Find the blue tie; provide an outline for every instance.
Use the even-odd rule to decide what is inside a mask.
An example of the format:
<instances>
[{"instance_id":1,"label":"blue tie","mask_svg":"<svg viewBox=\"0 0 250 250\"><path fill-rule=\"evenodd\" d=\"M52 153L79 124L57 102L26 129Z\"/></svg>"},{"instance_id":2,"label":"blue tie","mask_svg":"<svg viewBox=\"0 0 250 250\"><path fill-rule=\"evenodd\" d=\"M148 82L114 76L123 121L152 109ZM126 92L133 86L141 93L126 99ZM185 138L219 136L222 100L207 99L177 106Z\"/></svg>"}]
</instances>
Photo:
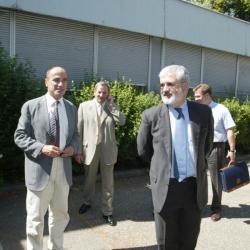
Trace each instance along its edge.
<instances>
[{"instance_id":1,"label":"blue tie","mask_svg":"<svg viewBox=\"0 0 250 250\"><path fill-rule=\"evenodd\" d=\"M173 156L174 160L173 158L174 177L178 180L179 178L179 173L178 164L177 162L175 150L174 149ZM182 119L181 118L185 120L184 115L182 111L182 108L175 108L175 109L178 113L177 121L178 120Z\"/></svg>"},{"instance_id":2,"label":"blue tie","mask_svg":"<svg viewBox=\"0 0 250 250\"><path fill-rule=\"evenodd\" d=\"M182 113L182 108L175 108L175 109L178 113L177 121L178 120L181 118L185 119L184 116L183 111Z\"/></svg>"}]
</instances>

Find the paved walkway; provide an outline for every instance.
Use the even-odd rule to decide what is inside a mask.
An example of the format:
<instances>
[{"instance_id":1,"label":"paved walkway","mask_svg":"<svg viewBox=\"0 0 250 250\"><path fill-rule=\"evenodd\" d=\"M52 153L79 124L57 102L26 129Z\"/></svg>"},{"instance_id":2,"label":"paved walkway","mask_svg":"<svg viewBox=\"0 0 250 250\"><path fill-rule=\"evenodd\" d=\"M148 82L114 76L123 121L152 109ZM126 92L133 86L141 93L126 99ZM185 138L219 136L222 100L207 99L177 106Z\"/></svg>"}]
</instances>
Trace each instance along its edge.
<instances>
[{"instance_id":1,"label":"paved walkway","mask_svg":"<svg viewBox=\"0 0 250 250\"><path fill-rule=\"evenodd\" d=\"M148 182L148 174L146 170L135 170L124 172L116 172L115 191L115 217L118 221L117 227L112 227L104 223L100 209L100 184L98 181L96 198L91 210L83 215L78 215L78 209L82 202L81 197L82 192L80 183L82 178L78 178L71 190L69 201L71 221L65 233L65 250L121 250L130 249L141 250L139 249L152 250L157 249L156 244L150 191L146 186ZM250 184L243 187L230 193L223 193L223 218L217 222L212 222L209 216L209 211L208 207L205 209L202 221L201 230L196 250L245 250L250 249ZM0 250L18 250L25 249L25 188L19 186L19 188L8 189L0 193ZM44 245L46 246L48 231L46 225L45 230ZM209 187L209 203L211 200L211 187Z\"/></svg>"}]
</instances>

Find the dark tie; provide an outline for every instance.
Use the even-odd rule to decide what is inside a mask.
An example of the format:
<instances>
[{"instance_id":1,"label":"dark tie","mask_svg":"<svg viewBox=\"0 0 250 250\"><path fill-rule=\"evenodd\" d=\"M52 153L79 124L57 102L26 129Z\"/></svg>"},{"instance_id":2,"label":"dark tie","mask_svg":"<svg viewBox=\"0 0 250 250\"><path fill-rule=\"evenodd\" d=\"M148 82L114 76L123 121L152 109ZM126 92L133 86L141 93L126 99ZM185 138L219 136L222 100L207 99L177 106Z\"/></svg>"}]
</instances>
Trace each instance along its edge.
<instances>
[{"instance_id":1,"label":"dark tie","mask_svg":"<svg viewBox=\"0 0 250 250\"><path fill-rule=\"evenodd\" d=\"M173 158L174 156L173 162L174 172L174 176L177 180L179 179L179 175L178 164L177 162L175 150L174 151ZM178 120L182 119L180 118L185 119L184 116L183 111L182 113L182 108L175 108L175 109L178 113L178 115L177 120ZM178 122L179 122L179 121L175 121Z\"/></svg>"},{"instance_id":2,"label":"dark tie","mask_svg":"<svg viewBox=\"0 0 250 250\"><path fill-rule=\"evenodd\" d=\"M182 108L176 108L174 109L178 112L178 116L177 119L179 120L181 118L185 119L184 116L183 111L182 113Z\"/></svg>"},{"instance_id":3,"label":"dark tie","mask_svg":"<svg viewBox=\"0 0 250 250\"><path fill-rule=\"evenodd\" d=\"M50 128L49 132L50 142L51 144L56 146L59 147L60 143L60 127L59 120L58 105L60 104L58 100L57 102L56 100L55 107L52 111L50 115L49 122Z\"/></svg>"}]
</instances>

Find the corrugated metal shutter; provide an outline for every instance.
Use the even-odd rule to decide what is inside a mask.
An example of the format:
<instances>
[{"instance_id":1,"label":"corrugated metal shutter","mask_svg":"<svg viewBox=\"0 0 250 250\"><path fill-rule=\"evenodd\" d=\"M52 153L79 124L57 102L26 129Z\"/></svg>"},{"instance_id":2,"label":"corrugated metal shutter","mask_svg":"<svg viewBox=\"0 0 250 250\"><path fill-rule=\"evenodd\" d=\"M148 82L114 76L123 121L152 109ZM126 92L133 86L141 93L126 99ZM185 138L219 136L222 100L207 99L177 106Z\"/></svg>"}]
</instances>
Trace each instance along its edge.
<instances>
[{"instance_id":1,"label":"corrugated metal shutter","mask_svg":"<svg viewBox=\"0 0 250 250\"><path fill-rule=\"evenodd\" d=\"M208 83L212 87L214 95L225 96L229 95L234 95L235 91L236 71L237 63L237 59L236 55L215 50L205 49L204 72L204 82Z\"/></svg>"},{"instance_id":2,"label":"corrugated metal shutter","mask_svg":"<svg viewBox=\"0 0 250 250\"><path fill-rule=\"evenodd\" d=\"M248 57L240 57L239 60L239 74L238 91L238 95L242 97L250 97L250 58Z\"/></svg>"},{"instance_id":3,"label":"corrugated metal shutter","mask_svg":"<svg viewBox=\"0 0 250 250\"><path fill-rule=\"evenodd\" d=\"M21 13L17 13L16 18L16 53L21 61L30 60L36 71L37 77L43 77L47 69L52 66L57 65L65 67L68 73L69 83L73 80L78 81L83 80L87 80L92 77L93 59L93 26L76 22L40 16Z\"/></svg>"},{"instance_id":4,"label":"corrugated metal shutter","mask_svg":"<svg viewBox=\"0 0 250 250\"><path fill-rule=\"evenodd\" d=\"M170 40L166 40L165 55L165 65L167 65L176 64L185 66L189 71L190 73L190 86L192 87L200 83L201 61L201 48L187 44Z\"/></svg>"},{"instance_id":5,"label":"corrugated metal shutter","mask_svg":"<svg viewBox=\"0 0 250 250\"><path fill-rule=\"evenodd\" d=\"M149 46L149 38L150 37L130 32L116 30L114 29L101 28L97 30L99 34L98 57L98 76L103 78L112 80L119 79L131 80L133 83L141 85L147 85L148 66Z\"/></svg>"},{"instance_id":6,"label":"corrugated metal shutter","mask_svg":"<svg viewBox=\"0 0 250 250\"><path fill-rule=\"evenodd\" d=\"M10 36L10 13L8 11L2 10L0 8L0 46L1 48L2 46L9 55L10 45L10 40L9 42Z\"/></svg>"}]
</instances>

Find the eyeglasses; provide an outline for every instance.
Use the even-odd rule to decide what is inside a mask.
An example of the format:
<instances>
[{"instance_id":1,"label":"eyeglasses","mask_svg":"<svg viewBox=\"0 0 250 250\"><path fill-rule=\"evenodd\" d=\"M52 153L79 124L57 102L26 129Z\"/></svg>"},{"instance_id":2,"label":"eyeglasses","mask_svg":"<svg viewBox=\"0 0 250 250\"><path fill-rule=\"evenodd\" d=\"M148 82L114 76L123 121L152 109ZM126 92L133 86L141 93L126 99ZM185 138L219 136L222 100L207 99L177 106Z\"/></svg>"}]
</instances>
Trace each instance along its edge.
<instances>
[{"instance_id":1,"label":"eyeglasses","mask_svg":"<svg viewBox=\"0 0 250 250\"><path fill-rule=\"evenodd\" d=\"M179 83L176 83L166 82L164 83L160 83L160 88L164 88L165 86L171 89L176 88L174 87L179 87Z\"/></svg>"}]
</instances>

